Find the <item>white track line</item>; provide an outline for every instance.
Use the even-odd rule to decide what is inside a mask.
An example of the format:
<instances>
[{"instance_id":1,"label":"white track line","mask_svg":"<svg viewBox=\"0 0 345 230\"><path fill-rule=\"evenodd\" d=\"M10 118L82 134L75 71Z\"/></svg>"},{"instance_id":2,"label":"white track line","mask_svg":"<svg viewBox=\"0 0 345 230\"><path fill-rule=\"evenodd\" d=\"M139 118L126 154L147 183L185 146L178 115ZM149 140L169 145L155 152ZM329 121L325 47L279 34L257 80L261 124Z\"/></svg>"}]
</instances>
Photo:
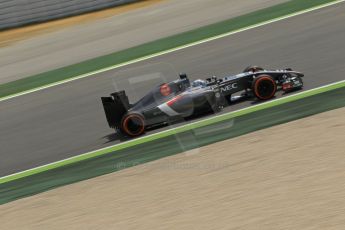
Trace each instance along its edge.
<instances>
[{"instance_id":1,"label":"white track line","mask_svg":"<svg viewBox=\"0 0 345 230\"><path fill-rule=\"evenodd\" d=\"M275 103L282 100L286 100L289 98L293 97L297 97L300 95L307 94L312 91L317 91L324 88L343 83L345 83L345 80L344 80L336 82L315 88L291 95L283 97L273 100L255 105L244 108L238 110L215 116L210 117L202 120L190 123L176 127L156 133L141 137L132 140L106 147L96 150L95 150L82 154L68 158L54 162L43 165L33 168L12 174L6 176L0 177L0 183L1 185L1 180L21 174L32 171L47 167L55 164L62 163L65 161L68 161L82 156L86 156L92 154L96 152L105 150L110 149L116 146L130 143L131 142L137 141L144 138L148 138L154 136L164 133L170 132L179 129L190 126L207 121L232 114L251 109L257 107L264 106L268 104Z\"/></svg>"},{"instance_id":2,"label":"white track line","mask_svg":"<svg viewBox=\"0 0 345 230\"><path fill-rule=\"evenodd\" d=\"M109 67L94 71L81 75L61 81L60 81L40 87L15 94L7 96L0 98L0 102L31 93L35 92L52 87L70 82L108 71L139 62L170 53L190 47L198 45L235 34L252 29L266 25L283 20L300 15L307 13L340 3L345 2L345 0L338 0L333 2L324 4L304 10L273 19L240 29L219 35L188 44L171 49L146 56L123 63L115 65Z\"/></svg>"}]
</instances>

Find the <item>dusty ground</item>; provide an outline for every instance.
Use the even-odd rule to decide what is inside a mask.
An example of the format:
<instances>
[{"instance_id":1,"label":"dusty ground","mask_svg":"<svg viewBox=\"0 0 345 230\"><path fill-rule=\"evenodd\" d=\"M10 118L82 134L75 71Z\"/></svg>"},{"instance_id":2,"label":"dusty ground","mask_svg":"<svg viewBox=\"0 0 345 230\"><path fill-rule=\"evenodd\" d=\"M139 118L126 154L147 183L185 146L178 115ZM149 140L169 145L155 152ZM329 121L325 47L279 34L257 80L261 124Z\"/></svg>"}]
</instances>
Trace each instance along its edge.
<instances>
[{"instance_id":1,"label":"dusty ground","mask_svg":"<svg viewBox=\"0 0 345 230\"><path fill-rule=\"evenodd\" d=\"M112 8L94 12L88 13L82 15L70 17L63 19L56 20L48 22L31 25L20 28L17 28L0 32L0 47L9 45L19 41L27 39L31 37L59 30L64 28L69 27L80 24L89 23L87 22L98 20L131 11L132 10L144 8L163 1L164 0L145 0L127 5L117 6Z\"/></svg>"},{"instance_id":2,"label":"dusty ground","mask_svg":"<svg viewBox=\"0 0 345 230\"><path fill-rule=\"evenodd\" d=\"M118 172L67 186L0 206L0 229L60 229L62 225L66 229L229 229L342 229L345 225L345 179L344 175L345 161L344 108L296 121L204 147L200 149L131 168Z\"/></svg>"}]
</instances>

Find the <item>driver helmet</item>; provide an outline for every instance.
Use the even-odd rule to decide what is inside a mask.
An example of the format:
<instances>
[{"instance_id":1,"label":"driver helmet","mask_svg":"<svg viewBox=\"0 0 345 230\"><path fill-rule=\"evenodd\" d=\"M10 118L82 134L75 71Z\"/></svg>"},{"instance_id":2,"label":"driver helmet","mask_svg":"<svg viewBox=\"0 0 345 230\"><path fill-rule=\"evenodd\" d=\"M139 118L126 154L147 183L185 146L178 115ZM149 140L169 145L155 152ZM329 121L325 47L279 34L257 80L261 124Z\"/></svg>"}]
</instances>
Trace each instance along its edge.
<instances>
[{"instance_id":1,"label":"driver helmet","mask_svg":"<svg viewBox=\"0 0 345 230\"><path fill-rule=\"evenodd\" d=\"M206 87L206 81L204 80L198 79L192 82L192 87Z\"/></svg>"}]
</instances>

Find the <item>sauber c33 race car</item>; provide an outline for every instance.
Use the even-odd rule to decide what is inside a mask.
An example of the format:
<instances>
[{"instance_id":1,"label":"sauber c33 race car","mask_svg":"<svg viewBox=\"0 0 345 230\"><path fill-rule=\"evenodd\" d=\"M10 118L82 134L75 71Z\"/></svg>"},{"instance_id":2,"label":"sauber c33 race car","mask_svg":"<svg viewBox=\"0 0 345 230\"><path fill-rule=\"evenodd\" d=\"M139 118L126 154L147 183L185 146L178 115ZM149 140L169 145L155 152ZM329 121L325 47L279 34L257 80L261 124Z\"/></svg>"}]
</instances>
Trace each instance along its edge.
<instances>
[{"instance_id":1,"label":"sauber c33 race car","mask_svg":"<svg viewBox=\"0 0 345 230\"><path fill-rule=\"evenodd\" d=\"M125 91L119 91L111 94L111 97L101 97L107 121L110 127L127 136L133 137L141 135L148 129L197 116L219 111L224 107L230 105L236 101L246 99L255 98L262 101L272 99L278 90L282 90L288 92L303 88L303 83L302 78L304 74L291 69L273 70L266 70L260 67L254 66L249 66L242 73L225 77L220 79L216 77L207 78L206 80L196 80L191 83L186 74L180 74L179 79L171 82L162 84L155 87L138 101L132 104L129 101Z\"/></svg>"}]
</instances>

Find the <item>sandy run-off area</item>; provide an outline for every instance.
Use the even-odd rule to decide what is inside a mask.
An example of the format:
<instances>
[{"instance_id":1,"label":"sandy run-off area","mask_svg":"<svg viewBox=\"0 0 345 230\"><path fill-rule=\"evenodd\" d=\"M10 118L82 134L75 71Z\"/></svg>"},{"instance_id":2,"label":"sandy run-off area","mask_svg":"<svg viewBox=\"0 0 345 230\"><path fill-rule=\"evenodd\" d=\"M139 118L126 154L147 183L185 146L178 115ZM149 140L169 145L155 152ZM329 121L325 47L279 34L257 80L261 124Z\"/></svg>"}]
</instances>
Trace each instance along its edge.
<instances>
[{"instance_id":1,"label":"sandy run-off area","mask_svg":"<svg viewBox=\"0 0 345 230\"><path fill-rule=\"evenodd\" d=\"M289 229L345 229L345 108L342 108L260 131L214 144L195 150L78 183L60 188L0 206L0 229L84 229L182 229Z\"/></svg>"},{"instance_id":2,"label":"sandy run-off area","mask_svg":"<svg viewBox=\"0 0 345 230\"><path fill-rule=\"evenodd\" d=\"M160 2L163 0L143 0L138 2L133 3L98 11L61 19L36 24L8 30L4 31L0 31L0 47L4 46L9 45L20 40L23 40L33 36L39 35L44 33L48 33L54 31L64 28L101 19L124 13L132 10L147 7Z\"/></svg>"}]
</instances>

